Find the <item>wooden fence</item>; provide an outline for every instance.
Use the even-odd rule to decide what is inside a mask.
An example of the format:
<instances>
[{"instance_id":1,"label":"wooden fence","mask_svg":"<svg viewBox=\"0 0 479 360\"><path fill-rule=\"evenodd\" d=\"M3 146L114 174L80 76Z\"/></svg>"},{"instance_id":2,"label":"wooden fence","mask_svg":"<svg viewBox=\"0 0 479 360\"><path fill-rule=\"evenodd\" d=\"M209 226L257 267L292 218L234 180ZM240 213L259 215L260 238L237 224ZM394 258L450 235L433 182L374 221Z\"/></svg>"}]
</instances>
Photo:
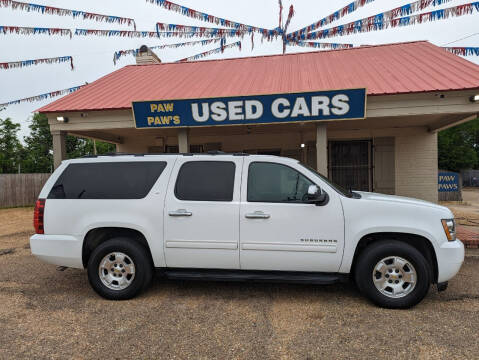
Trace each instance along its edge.
<instances>
[{"instance_id":1,"label":"wooden fence","mask_svg":"<svg viewBox=\"0 0 479 360\"><path fill-rule=\"evenodd\" d=\"M43 186L51 174L47 173L39 173L35 174L0 174L0 208L10 207L27 206L34 205L35 202Z\"/></svg>"}]
</instances>

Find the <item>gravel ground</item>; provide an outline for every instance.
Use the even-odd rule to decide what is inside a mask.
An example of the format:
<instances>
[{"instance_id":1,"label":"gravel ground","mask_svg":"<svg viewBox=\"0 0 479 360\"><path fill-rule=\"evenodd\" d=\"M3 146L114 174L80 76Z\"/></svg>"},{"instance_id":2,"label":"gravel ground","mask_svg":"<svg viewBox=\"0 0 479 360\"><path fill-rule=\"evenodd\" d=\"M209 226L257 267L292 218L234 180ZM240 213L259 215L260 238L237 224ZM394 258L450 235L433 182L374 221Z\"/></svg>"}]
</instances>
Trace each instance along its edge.
<instances>
[{"instance_id":1,"label":"gravel ground","mask_svg":"<svg viewBox=\"0 0 479 360\"><path fill-rule=\"evenodd\" d=\"M86 271L71 269L61 272L56 271L54 266L42 263L32 256L28 247L28 236L31 232L32 209L0 210L0 359L46 358L59 359L107 358L112 359L135 358L150 359L328 359L345 358L446 359L479 359L479 255L471 251L459 275L451 281L447 291L440 293L433 287L424 301L411 310L386 310L375 307L362 298L353 286L347 284L324 286L163 281L156 280L148 291L132 301L110 302L98 297L89 286Z\"/></svg>"}]
</instances>

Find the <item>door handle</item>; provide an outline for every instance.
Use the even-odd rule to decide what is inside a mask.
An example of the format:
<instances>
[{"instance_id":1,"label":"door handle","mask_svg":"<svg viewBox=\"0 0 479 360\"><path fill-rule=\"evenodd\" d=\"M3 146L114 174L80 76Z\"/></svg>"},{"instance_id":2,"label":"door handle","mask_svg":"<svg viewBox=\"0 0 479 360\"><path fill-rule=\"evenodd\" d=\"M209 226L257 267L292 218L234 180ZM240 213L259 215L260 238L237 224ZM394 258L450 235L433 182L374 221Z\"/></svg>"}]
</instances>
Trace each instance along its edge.
<instances>
[{"instance_id":1,"label":"door handle","mask_svg":"<svg viewBox=\"0 0 479 360\"><path fill-rule=\"evenodd\" d=\"M190 212L184 209L177 209L179 210L169 212L169 216L176 217L183 217L181 216L187 217L192 216L192 212Z\"/></svg>"},{"instance_id":2,"label":"door handle","mask_svg":"<svg viewBox=\"0 0 479 360\"><path fill-rule=\"evenodd\" d=\"M269 219L270 217L270 215L265 213L262 211L256 211L252 213L249 213L245 214L245 217L249 219Z\"/></svg>"}]
</instances>

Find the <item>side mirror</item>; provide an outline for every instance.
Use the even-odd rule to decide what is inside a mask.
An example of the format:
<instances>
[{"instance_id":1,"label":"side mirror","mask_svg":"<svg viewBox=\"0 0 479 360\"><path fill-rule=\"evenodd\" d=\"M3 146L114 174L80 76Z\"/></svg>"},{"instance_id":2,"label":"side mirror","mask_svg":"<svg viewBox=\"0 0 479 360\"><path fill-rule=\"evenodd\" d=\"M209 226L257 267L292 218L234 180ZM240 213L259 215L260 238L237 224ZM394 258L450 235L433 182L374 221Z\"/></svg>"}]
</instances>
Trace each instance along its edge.
<instances>
[{"instance_id":1,"label":"side mirror","mask_svg":"<svg viewBox=\"0 0 479 360\"><path fill-rule=\"evenodd\" d=\"M306 197L307 197L306 202L309 203L318 205L325 205L329 199L328 195L320 188L316 185L311 185L308 187L308 191Z\"/></svg>"}]
</instances>

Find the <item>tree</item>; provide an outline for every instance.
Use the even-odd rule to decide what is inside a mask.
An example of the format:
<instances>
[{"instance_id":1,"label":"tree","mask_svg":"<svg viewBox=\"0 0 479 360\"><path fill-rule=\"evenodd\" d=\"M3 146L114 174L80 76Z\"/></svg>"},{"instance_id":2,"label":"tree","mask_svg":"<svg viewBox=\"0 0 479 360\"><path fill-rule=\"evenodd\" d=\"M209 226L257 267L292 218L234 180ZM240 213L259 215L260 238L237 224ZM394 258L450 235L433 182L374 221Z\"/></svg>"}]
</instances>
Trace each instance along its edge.
<instances>
[{"instance_id":1,"label":"tree","mask_svg":"<svg viewBox=\"0 0 479 360\"><path fill-rule=\"evenodd\" d=\"M23 162L23 172L50 172L53 167L53 146L48 119L45 114L36 113L33 117L30 126L30 135L24 138L25 144L25 154ZM66 136L66 150L68 159L80 157L86 155L90 155L94 153L94 147L93 140L71 136ZM115 144L98 141L96 143L98 155L115 151Z\"/></svg>"},{"instance_id":2,"label":"tree","mask_svg":"<svg viewBox=\"0 0 479 360\"><path fill-rule=\"evenodd\" d=\"M18 165L20 164L23 151L22 146L17 137L17 134L20 129L20 124L13 123L9 117L4 120L0 119L0 173L14 173L18 172Z\"/></svg>"},{"instance_id":3,"label":"tree","mask_svg":"<svg viewBox=\"0 0 479 360\"><path fill-rule=\"evenodd\" d=\"M51 172L53 166L52 143L52 137L49 128L47 117L43 114L35 113L30 124L30 136L24 137L25 145L25 154L23 162L23 171L29 173L42 173Z\"/></svg>"},{"instance_id":4,"label":"tree","mask_svg":"<svg viewBox=\"0 0 479 360\"><path fill-rule=\"evenodd\" d=\"M439 168L443 170L460 171L458 170L466 169L477 168L479 164L479 118L469 122L441 131L438 136L438 152Z\"/></svg>"}]
</instances>

